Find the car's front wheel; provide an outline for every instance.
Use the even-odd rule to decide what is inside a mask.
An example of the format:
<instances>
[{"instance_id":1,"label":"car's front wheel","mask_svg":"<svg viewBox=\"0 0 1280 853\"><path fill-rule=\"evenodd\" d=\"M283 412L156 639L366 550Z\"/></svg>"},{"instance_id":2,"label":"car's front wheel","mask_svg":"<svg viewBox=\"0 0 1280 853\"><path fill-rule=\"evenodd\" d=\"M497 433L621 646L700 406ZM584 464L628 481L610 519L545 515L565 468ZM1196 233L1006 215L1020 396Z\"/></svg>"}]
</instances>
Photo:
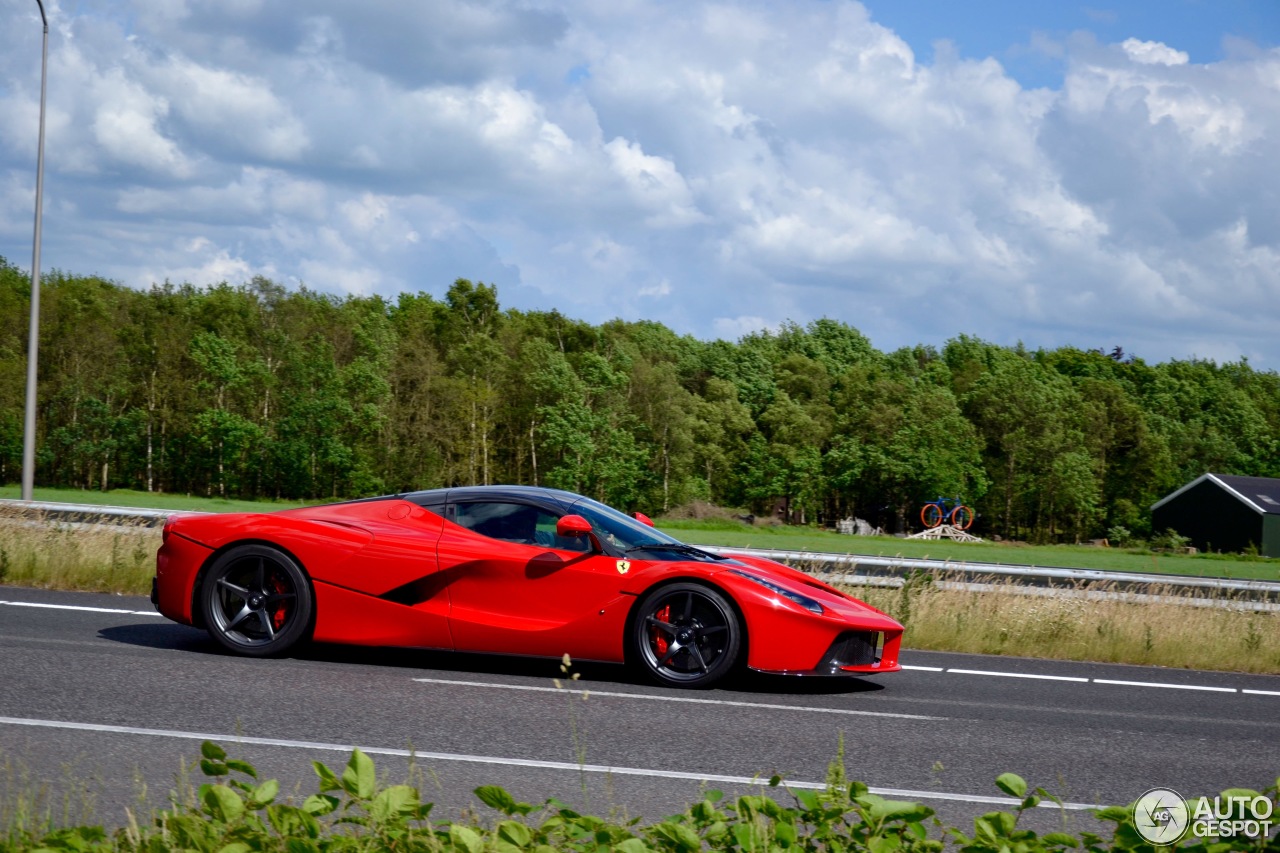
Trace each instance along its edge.
<instances>
[{"instance_id":1,"label":"car's front wheel","mask_svg":"<svg viewBox=\"0 0 1280 853\"><path fill-rule=\"evenodd\" d=\"M199 602L206 627L211 636L226 648L243 655L262 657L281 654L297 643L307 633L314 605L310 584L303 570L292 557L273 547L257 544L235 546L218 556L207 571L201 587Z\"/></svg>"},{"instance_id":2,"label":"car's front wheel","mask_svg":"<svg viewBox=\"0 0 1280 853\"><path fill-rule=\"evenodd\" d=\"M706 687L721 679L732 670L742 646L742 627L736 611L724 595L704 585L693 583L675 583L652 590L639 603L632 625L630 643L633 658L655 681L669 686Z\"/></svg>"}]
</instances>

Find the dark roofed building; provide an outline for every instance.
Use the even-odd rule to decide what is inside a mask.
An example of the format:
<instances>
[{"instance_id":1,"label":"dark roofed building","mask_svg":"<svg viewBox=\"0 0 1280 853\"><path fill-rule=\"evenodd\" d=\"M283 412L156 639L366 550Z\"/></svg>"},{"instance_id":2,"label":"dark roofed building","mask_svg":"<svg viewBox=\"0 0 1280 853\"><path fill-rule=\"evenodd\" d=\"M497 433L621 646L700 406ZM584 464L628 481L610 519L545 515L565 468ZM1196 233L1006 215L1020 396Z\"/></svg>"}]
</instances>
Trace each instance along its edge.
<instances>
[{"instance_id":1,"label":"dark roofed building","mask_svg":"<svg viewBox=\"0 0 1280 853\"><path fill-rule=\"evenodd\" d=\"M1242 552L1254 547L1260 555L1280 558L1280 479L1214 474L1204 475L1152 505L1153 530L1160 532L1170 528L1191 539L1191 544L1204 551Z\"/></svg>"}]
</instances>

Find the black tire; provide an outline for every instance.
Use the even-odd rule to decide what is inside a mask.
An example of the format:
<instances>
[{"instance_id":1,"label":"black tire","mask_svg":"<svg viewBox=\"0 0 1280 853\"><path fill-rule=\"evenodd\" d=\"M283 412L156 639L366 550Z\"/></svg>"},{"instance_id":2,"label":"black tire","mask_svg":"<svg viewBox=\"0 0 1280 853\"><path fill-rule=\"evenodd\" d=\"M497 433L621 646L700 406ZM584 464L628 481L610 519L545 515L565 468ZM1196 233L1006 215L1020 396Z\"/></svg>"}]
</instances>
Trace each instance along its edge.
<instances>
[{"instance_id":1,"label":"black tire","mask_svg":"<svg viewBox=\"0 0 1280 853\"><path fill-rule=\"evenodd\" d=\"M264 657L282 654L301 640L309 630L314 606L312 591L308 578L295 560L278 549L265 545L248 544L233 547L217 557L206 573L199 596L199 605L208 633L225 648L245 656Z\"/></svg>"},{"instance_id":2,"label":"black tire","mask_svg":"<svg viewBox=\"0 0 1280 853\"><path fill-rule=\"evenodd\" d=\"M659 587L646 594L639 604L631 627L629 647L633 661L654 681L667 686L705 688L732 672L742 647L743 630L736 610L723 594L706 586L684 582Z\"/></svg>"}]
</instances>

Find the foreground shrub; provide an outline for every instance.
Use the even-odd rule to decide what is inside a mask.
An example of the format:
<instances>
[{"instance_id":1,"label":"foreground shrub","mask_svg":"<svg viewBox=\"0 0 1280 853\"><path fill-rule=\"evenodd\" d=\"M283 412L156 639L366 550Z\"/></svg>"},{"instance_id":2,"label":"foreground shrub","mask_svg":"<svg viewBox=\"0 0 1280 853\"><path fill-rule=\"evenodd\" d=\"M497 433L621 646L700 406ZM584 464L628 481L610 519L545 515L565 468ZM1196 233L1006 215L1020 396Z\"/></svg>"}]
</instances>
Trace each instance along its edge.
<instances>
[{"instance_id":1,"label":"foreground shrub","mask_svg":"<svg viewBox=\"0 0 1280 853\"><path fill-rule=\"evenodd\" d=\"M1042 851L1155 851L1136 833L1129 808L1103 808L1094 812L1107 832L1072 835L1058 832L1041 835L1018 827L1022 813L1053 797L1013 774L1002 774L995 785L1011 799L1012 811L994 811L975 819L972 834L942 826L930 808L917 803L889 800L871 793L863 782L846 782L840 761L833 764L824 791L789 790L778 776L767 782L777 796L747 795L728 801L720 791L709 791L684 813L644 827L637 820L621 823L581 814L553 799L540 806L519 802L499 786L477 787L474 794L495 813L488 821L430 821L431 804L421 802L417 789L407 785L378 786L373 761L357 748L340 776L320 762L313 762L320 790L299 804L277 802L279 784L273 780L259 782L253 766L228 757L220 745L203 743L200 771L212 780L201 785L192 803L176 803L144 826L135 822L112 833L93 826L38 830L20 824L0 831L0 853L39 851L207 851L211 853L358 851L445 851L449 853L591 851L694 853L698 851L837 851L877 853L936 853L952 846L968 853L1038 853ZM1280 851L1280 838L1192 840L1177 849L1191 853L1226 853L1230 851ZM1262 793L1275 802L1277 786Z\"/></svg>"}]
</instances>

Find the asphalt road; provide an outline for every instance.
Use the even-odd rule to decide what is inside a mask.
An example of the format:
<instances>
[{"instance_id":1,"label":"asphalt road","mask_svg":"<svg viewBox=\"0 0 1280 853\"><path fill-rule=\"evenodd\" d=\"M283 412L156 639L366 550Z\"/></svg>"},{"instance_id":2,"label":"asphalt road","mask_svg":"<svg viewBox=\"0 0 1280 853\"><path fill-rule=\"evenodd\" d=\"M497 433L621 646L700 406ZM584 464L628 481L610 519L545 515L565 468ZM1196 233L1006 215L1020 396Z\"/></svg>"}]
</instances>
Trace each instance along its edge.
<instances>
[{"instance_id":1,"label":"asphalt road","mask_svg":"<svg viewBox=\"0 0 1280 853\"><path fill-rule=\"evenodd\" d=\"M706 786L734 793L753 789L751 780L779 773L796 785L821 783L843 734L848 774L898 798L922 800L960 826L994 807L996 775L1012 770L1073 805L1124 804L1157 785L1186 794L1212 794L1229 787L1266 788L1280 775L1280 677L904 651L905 672L868 679L802 680L748 676L723 689L698 692L666 690L638 681L619 666L575 665L588 696L555 687L558 662L399 650L313 647L297 658L258 661L224 654L204 633L165 621L144 598L0 588L0 794L46 785L74 820L90 808L94 822L121 825L125 808L163 804L174 786L200 778L181 770L208 736L301 796L314 792L313 759L340 769L354 745L371 752L388 784L413 776L441 815L477 805L470 791L480 784L503 784L519 799L540 803L550 795L590 811L655 819L683 809ZM1037 829L1096 827L1086 810L1037 809L1026 821Z\"/></svg>"}]
</instances>

